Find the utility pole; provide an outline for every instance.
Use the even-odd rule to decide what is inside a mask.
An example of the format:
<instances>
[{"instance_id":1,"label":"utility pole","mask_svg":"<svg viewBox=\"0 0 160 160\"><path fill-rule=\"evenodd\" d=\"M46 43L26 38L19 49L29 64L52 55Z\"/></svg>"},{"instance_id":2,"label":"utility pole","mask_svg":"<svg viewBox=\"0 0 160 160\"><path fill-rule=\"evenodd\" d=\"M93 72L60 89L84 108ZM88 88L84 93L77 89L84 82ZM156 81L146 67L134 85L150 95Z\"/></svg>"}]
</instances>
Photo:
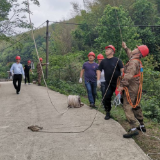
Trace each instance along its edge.
<instances>
[{"instance_id":1,"label":"utility pole","mask_svg":"<svg viewBox=\"0 0 160 160\"><path fill-rule=\"evenodd\" d=\"M46 63L48 63L48 59L49 47L49 22L47 19L46 24L47 22L46 31ZM46 80L48 77L48 65L46 65Z\"/></svg>"}]
</instances>

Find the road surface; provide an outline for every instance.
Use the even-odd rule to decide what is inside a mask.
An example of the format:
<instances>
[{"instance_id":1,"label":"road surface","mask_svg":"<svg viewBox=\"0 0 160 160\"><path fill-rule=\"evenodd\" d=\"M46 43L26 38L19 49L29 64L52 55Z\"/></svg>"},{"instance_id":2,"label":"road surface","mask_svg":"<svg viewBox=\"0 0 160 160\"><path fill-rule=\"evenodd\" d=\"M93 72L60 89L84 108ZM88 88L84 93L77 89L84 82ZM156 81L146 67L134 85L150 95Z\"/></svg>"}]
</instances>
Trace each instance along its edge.
<instances>
[{"instance_id":1,"label":"road surface","mask_svg":"<svg viewBox=\"0 0 160 160\"><path fill-rule=\"evenodd\" d=\"M95 115L96 111L85 105L84 107L77 109L69 109L69 111L63 115L57 113L49 100L46 88L33 85L26 85L22 84L21 94L17 95L12 85L12 82L0 82L0 93L0 160L148 160L148 158L136 143L135 143L133 139L125 139L121 136L125 133L125 131L120 124L113 120L105 121L103 113L98 113L95 121L92 127L84 133L71 133L73 134L56 133L32 132L26 128L31 125L39 125L43 127L45 131L49 132L82 131L90 125ZM57 109L61 112L65 111L67 107L67 98L66 96L53 91L49 91L50 96Z\"/></svg>"}]
</instances>

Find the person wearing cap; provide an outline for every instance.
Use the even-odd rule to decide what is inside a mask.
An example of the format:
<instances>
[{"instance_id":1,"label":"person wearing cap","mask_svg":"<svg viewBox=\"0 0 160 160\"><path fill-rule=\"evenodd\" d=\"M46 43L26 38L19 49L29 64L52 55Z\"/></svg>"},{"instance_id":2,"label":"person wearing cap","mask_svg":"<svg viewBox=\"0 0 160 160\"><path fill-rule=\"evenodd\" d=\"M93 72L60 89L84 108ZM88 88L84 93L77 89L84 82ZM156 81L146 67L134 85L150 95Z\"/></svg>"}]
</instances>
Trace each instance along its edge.
<instances>
[{"instance_id":1,"label":"person wearing cap","mask_svg":"<svg viewBox=\"0 0 160 160\"><path fill-rule=\"evenodd\" d=\"M97 77L96 73L98 68L98 64L94 62L95 58L95 54L92 52L91 51L88 55L88 61L84 63L82 69L80 73L80 76L79 83L82 83L82 78L84 73L85 82L86 90L87 88L88 98L90 103L90 107L96 108L95 103L96 97L97 91L96 93L97 84L97 80L96 75Z\"/></svg>"},{"instance_id":2,"label":"person wearing cap","mask_svg":"<svg viewBox=\"0 0 160 160\"><path fill-rule=\"evenodd\" d=\"M22 64L20 62L21 59L20 56L16 56L16 63L12 64L11 68L10 69L11 74L12 72L13 80L13 84L16 90L16 93L19 94L21 88L22 74L24 79L25 79L24 70ZM18 81L18 86L17 84Z\"/></svg>"},{"instance_id":3,"label":"person wearing cap","mask_svg":"<svg viewBox=\"0 0 160 160\"><path fill-rule=\"evenodd\" d=\"M105 81L104 70L102 70L100 78L101 86L102 100L104 98L105 92ZM97 57L98 63L99 66L100 64L104 58L105 57L101 54L100 53ZM102 103L103 103L103 107L104 105L104 99Z\"/></svg>"},{"instance_id":4,"label":"person wearing cap","mask_svg":"<svg viewBox=\"0 0 160 160\"><path fill-rule=\"evenodd\" d=\"M98 68L97 75L97 85L100 89L101 83L100 79L102 70L104 70L105 78L105 91L107 91L105 95L104 101L104 105L106 113L105 120L109 120L110 119L111 103L112 96L116 89L117 81L118 77L123 73L123 64L121 60L116 57L114 57L115 51L115 47L112 45L108 45L110 46L105 47L105 53L107 58L103 59Z\"/></svg>"},{"instance_id":5,"label":"person wearing cap","mask_svg":"<svg viewBox=\"0 0 160 160\"><path fill-rule=\"evenodd\" d=\"M30 86L30 77L29 72L32 72L33 75L33 73L31 67L31 62L32 61L28 60L28 64L24 66L25 78L25 85L28 79L28 83Z\"/></svg>"},{"instance_id":6,"label":"person wearing cap","mask_svg":"<svg viewBox=\"0 0 160 160\"><path fill-rule=\"evenodd\" d=\"M38 78L37 82L38 80L38 86L42 86L41 85L42 71L41 67L49 64L50 63L43 63L42 64L43 60L42 58L39 58L39 62L40 61L37 65L37 70Z\"/></svg>"},{"instance_id":7,"label":"person wearing cap","mask_svg":"<svg viewBox=\"0 0 160 160\"><path fill-rule=\"evenodd\" d=\"M140 60L141 58L145 57L149 54L149 50L147 46L145 45L138 46L132 51L128 48L125 42L124 43L123 41L122 46L128 55L129 61L125 66L124 69L124 73L123 78L120 83L120 85L118 89L118 91L123 93L123 106L126 116L127 119L131 127L131 128L128 133L123 135L124 138L131 138L139 134L138 130L145 132L146 132L146 129L144 125L143 118L143 114L139 104L133 108L129 102L127 98L126 91L124 93L124 88L127 88L132 104L136 104L138 92L139 91L140 79L140 73L142 68L142 64ZM136 123L136 118L139 122L140 124L137 128Z\"/></svg>"}]
</instances>

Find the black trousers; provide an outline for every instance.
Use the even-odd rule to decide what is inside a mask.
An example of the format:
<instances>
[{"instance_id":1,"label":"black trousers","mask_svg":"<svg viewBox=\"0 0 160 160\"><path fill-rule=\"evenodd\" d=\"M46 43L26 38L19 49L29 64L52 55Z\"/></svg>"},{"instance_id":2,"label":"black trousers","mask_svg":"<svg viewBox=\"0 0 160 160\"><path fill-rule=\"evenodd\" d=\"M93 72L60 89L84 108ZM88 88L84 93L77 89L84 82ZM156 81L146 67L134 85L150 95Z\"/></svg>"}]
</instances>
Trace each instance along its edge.
<instances>
[{"instance_id":1,"label":"black trousers","mask_svg":"<svg viewBox=\"0 0 160 160\"><path fill-rule=\"evenodd\" d=\"M18 93L20 91L21 87L22 75L20 74L15 74L13 77L13 84L15 88L17 91ZM17 84L18 81L18 86Z\"/></svg>"},{"instance_id":2,"label":"black trousers","mask_svg":"<svg viewBox=\"0 0 160 160\"><path fill-rule=\"evenodd\" d=\"M27 80L29 84L30 82L30 77L29 73L27 74L25 74L25 85L27 82Z\"/></svg>"},{"instance_id":3,"label":"black trousers","mask_svg":"<svg viewBox=\"0 0 160 160\"><path fill-rule=\"evenodd\" d=\"M113 94L115 91L116 87L116 83L111 83L109 87L109 89L108 86L110 84L106 82L105 86L105 90L106 92L107 87L108 88L107 93L106 93L104 101L104 104L106 112L110 112L111 108L111 102Z\"/></svg>"}]
</instances>

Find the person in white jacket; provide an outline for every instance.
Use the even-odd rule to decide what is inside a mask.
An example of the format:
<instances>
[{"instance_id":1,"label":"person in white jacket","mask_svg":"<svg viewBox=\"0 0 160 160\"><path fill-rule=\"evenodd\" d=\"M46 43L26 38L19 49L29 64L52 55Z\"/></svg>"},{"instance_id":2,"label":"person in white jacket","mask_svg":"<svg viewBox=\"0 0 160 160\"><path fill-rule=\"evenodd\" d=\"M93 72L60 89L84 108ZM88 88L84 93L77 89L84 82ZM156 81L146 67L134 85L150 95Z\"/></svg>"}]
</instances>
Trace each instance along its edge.
<instances>
[{"instance_id":1,"label":"person in white jacket","mask_svg":"<svg viewBox=\"0 0 160 160\"><path fill-rule=\"evenodd\" d=\"M22 76L22 74L24 79L25 79L24 70L22 64L20 63L21 57L20 56L16 56L16 63L12 64L12 66L10 70L11 74L12 72L13 80L13 84L16 90L16 93L19 94L21 88ZM17 82L18 80L18 84L17 86Z\"/></svg>"},{"instance_id":2,"label":"person in white jacket","mask_svg":"<svg viewBox=\"0 0 160 160\"><path fill-rule=\"evenodd\" d=\"M100 85L102 94L102 98L103 100L104 98L105 92L105 81L104 70L102 70L100 78L101 86ZM98 61L98 65L100 65L101 61L105 58L104 57L102 54L98 54L97 59ZM103 107L104 105L104 100L103 101L102 104L103 102Z\"/></svg>"}]
</instances>

